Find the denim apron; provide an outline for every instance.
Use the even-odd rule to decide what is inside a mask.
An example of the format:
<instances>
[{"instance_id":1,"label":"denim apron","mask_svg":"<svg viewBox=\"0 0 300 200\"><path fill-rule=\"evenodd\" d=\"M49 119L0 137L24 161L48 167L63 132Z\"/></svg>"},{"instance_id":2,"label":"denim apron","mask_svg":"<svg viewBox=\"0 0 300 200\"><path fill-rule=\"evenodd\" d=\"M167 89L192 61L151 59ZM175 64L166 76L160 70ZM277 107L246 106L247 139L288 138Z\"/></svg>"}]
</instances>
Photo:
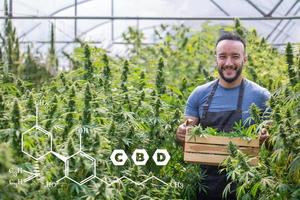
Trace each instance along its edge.
<instances>
[{"instance_id":1,"label":"denim apron","mask_svg":"<svg viewBox=\"0 0 300 200\"><path fill-rule=\"evenodd\" d=\"M235 110L215 112L209 112L209 108L211 104L214 95L217 89L219 83L219 79L214 82L213 88L203 106L203 113L201 118L200 116L200 123L202 127L210 127L215 128L219 131L228 132L232 131L234 123L242 119L242 107L244 88L244 79L241 83L239 89L239 93L237 103L237 109ZM221 200L223 191L228 182L227 183L226 173L222 172L220 175L218 166L201 165L200 167L202 171L205 171L206 177L203 183L207 188L207 193L199 192L197 199L202 200ZM235 191L235 187L232 183L231 188L231 193L227 197L227 199L234 200L236 199Z\"/></svg>"}]
</instances>

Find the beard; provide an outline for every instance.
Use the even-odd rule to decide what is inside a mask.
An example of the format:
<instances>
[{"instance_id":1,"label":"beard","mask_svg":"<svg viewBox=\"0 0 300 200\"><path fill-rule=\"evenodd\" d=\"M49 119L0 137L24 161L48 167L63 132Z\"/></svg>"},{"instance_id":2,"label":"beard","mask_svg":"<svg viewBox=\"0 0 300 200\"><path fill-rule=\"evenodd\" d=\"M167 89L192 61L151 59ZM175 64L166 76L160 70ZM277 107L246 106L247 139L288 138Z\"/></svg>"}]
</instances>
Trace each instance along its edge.
<instances>
[{"instance_id":1,"label":"beard","mask_svg":"<svg viewBox=\"0 0 300 200\"><path fill-rule=\"evenodd\" d=\"M240 68L236 67L235 66L233 70L236 71L236 75L234 77L230 78L225 77L224 72L222 71L224 71L226 67L218 67L218 72L222 79L227 82L230 83L231 83L238 79L242 72L242 64Z\"/></svg>"}]
</instances>

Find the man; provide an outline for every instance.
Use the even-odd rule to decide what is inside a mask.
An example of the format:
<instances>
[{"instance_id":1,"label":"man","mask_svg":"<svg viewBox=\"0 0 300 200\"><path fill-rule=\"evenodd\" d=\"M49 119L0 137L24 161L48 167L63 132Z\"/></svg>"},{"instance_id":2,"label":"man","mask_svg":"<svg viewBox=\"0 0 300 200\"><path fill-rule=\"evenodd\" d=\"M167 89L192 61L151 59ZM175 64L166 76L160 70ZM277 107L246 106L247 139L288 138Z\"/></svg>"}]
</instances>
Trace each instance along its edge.
<instances>
[{"instance_id":1,"label":"man","mask_svg":"<svg viewBox=\"0 0 300 200\"><path fill-rule=\"evenodd\" d=\"M220 131L228 132L232 130L235 123L240 120L244 121L250 116L249 109L253 102L262 110L266 109L266 102L269 98L270 94L266 89L247 79L243 78L242 73L243 66L247 60L246 45L242 38L232 33L225 33L216 41L216 62L219 75L218 79L197 87L189 97L186 106L184 119L185 123L181 124L177 130L176 139L183 145L187 126L190 126L199 124L204 127L213 127ZM211 166L201 165L201 169L206 172L207 177L205 179L204 184L208 187L207 192L198 194L198 198L202 200L217 200L222 199L222 193L226 185L226 174L219 174L219 168L216 166ZM266 129L262 129L260 136L260 142L263 142L268 136ZM236 199L234 191L227 199Z\"/></svg>"}]
</instances>

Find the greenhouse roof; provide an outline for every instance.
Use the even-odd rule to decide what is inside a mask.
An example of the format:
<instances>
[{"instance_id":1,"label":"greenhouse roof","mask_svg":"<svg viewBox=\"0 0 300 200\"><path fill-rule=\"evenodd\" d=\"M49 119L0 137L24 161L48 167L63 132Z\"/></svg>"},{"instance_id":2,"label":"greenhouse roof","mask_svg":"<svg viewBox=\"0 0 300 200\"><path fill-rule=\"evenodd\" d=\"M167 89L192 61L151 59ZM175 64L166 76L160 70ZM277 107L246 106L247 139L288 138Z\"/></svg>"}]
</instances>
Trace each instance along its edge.
<instances>
[{"instance_id":1,"label":"greenhouse roof","mask_svg":"<svg viewBox=\"0 0 300 200\"><path fill-rule=\"evenodd\" d=\"M49 47L51 22L55 24L56 48L58 52L65 51L71 51L77 38L111 50L115 49L121 49L124 43L122 39L122 33L126 31L129 26L133 26L143 31L146 37L145 43L153 43L153 27L162 24L183 24L199 29L202 23L209 20L217 24L233 24L233 19L237 17L241 19L243 25L249 28L255 28L260 36L264 37L275 46L284 46L287 42L296 43L300 43L300 26L298 25L300 21L300 5L299 0L271 0L267 1L259 0L204 0L200 1L194 0L129 0L125 1L117 0L63 0L7 0L8 4L8 14L5 15L4 3L0 3L0 22L3 23L6 18L11 18L20 38L20 43L23 45L33 44L36 49L42 52Z\"/></svg>"}]
</instances>

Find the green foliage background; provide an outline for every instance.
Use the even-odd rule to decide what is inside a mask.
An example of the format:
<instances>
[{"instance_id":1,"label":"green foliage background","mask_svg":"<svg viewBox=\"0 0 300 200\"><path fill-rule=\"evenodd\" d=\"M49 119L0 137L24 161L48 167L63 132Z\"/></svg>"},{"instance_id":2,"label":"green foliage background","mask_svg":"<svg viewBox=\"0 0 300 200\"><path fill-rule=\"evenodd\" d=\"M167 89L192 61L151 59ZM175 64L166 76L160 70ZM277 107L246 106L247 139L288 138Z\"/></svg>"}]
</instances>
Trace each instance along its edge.
<instances>
[{"instance_id":1,"label":"green foliage background","mask_svg":"<svg viewBox=\"0 0 300 200\"><path fill-rule=\"evenodd\" d=\"M67 56L73 64L73 70L55 75L52 70L46 69L50 66L30 65L32 68L46 70L42 77L49 80L40 84L39 80L31 77L32 73L17 71L5 71L10 51L5 51L6 46L1 49L4 55L1 59L3 72L0 76L1 85L0 92L0 199L195 199L196 191L204 188L201 184L202 175L197 165L184 163L182 149L175 141L175 132L182 118L186 100L194 88L217 77L214 60L215 42L221 30L236 31L246 38L249 61L244 68L244 76L269 89L273 93L269 104L272 109L270 120L266 121L262 119L257 122L257 131L264 125L269 127L271 146L267 148L263 147L259 166L248 166L247 157L231 147L232 156L225 161L225 168L231 177L238 182L238 199L300 199L300 124L299 115L300 111L299 90L300 67L299 51L291 46L287 50L287 57L273 48L257 35L255 30L245 30L237 20L235 26L231 27L212 26L207 23L202 26L200 31L195 31L183 26L174 27L162 25L155 30L159 43L151 46L142 46L143 34L132 28L122 36L134 45L128 47L128 58L109 56L105 50L82 43L81 47L74 49L74 53ZM154 175L168 183L181 182L184 188L163 185L155 180L149 181L142 187L125 180L109 186L95 178L81 186L67 179L63 179L53 188L44 187L50 182L54 182L64 176L63 168L64 164L54 156L50 154L41 160L35 161L21 152L21 134L35 125L35 104L39 106L39 124L53 134L53 150L65 156L71 155L79 150L79 133L82 133L82 150L97 160L97 177L110 182L122 176L126 176L136 181L141 182ZM130 155L136 148L145 148L151 157L157 148L167 149L171 156L170 162L164 167L158 166L150 159L146 166L137 166L129 159L123 167L112 166L109 157L113 149L123 149ZM16 167L39 172L40 176L25 184L17 185L8 184L10 180L16 181L18 177L13 177L9 170ZM90 174L90 165L86 160L76 157L71 167L73 178L79 181ZM20 68L28 69L27 63L34 62L28 49L25 63L20 60ZM40 145L33 146L34 138L25 141L25 147L41 151ZM56 64L54 46L51 45L49 58Z\"/></svg>"}]
</instances>

